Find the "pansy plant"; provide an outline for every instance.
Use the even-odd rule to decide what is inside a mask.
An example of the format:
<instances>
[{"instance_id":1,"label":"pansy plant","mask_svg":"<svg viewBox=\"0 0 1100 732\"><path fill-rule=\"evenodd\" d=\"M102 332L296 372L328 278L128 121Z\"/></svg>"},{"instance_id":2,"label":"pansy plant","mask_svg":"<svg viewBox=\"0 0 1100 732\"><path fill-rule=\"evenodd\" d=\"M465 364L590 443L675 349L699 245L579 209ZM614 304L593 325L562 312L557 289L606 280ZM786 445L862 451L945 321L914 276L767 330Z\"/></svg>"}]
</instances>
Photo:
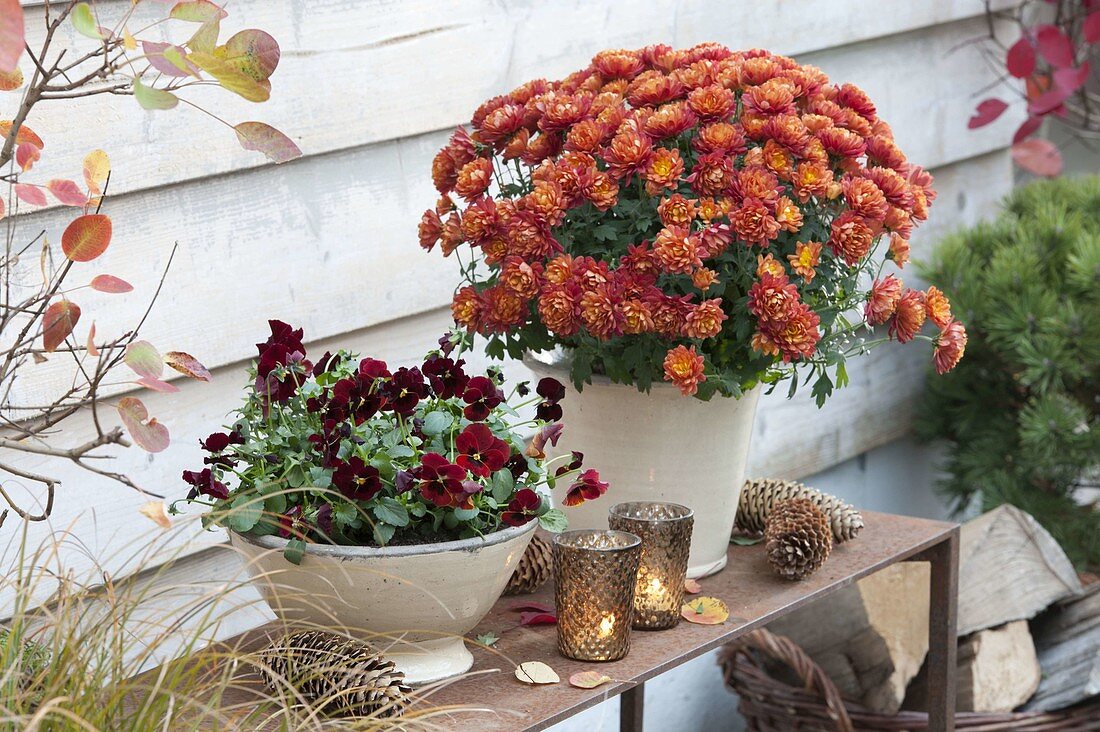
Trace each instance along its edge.
<instances>
[{"instance_id":1,"label":"pansy plant","mask_svg":"<svg viewBox=\"0 0 1100 732\"><path fill-rule=\"evenodd\" d=\"M522 382L505 395L502 374L496 370L471 376L455 347L464 341L459 333L445 335L419 366L391 368L386 362L341 351L310 361L302 342L303 331L273 319L270 338L257 346L259 353L250 370L250 383L234 423L199 442L206 455L202 469L183 471L183 480L191 487L186 501L210 507L205 521L252 537L278 535L288 539L286 558L298 562L306 542L364 545L415 544L475 537L538 520L545 529L558 532L567 525L563 511L551 507L550 492L559 482L569 486L561 502L572 506L599 497L608 489L595 470L583 470L579 452L549 460L544 449L561 435L562 384L546 378L532 391ZM521 418L518 409L534 406L534 419Z\"/></svg>"}]
</instances>

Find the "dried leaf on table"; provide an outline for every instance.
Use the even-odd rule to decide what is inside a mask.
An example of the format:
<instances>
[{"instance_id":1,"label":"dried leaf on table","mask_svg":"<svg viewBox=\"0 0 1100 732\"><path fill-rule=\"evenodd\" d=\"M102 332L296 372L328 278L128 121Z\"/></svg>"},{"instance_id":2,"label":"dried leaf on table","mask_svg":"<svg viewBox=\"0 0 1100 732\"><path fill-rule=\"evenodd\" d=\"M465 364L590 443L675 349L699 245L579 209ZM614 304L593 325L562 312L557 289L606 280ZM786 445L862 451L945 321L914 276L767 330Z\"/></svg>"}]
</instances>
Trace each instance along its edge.
<instances>
[{"instance_id":1,"label":"dried leaf on table","mask_svg":"<svg viewBox=\"0 0 1100 732\"><path fill-rule=\"evenodd\" d=\"M520 664L515 671L515 675L518 680L524 683L531 684L552 684L560 682L560 678L555 671L543 662L535 661L529 661Z\"/></svg>"},{"instance_id":2,"label":"dried leaf on table","mask_svg":"<svg viewBox=\"0 0 1100 732\"><path fill-rule=\"evenodd\" d=\"M681 614L684 619L692 623L708 625L723 624L729 617L729 611L727 606L722 600L712 597L699 597L684 603Z\"/></svg>"},{"instance_id":3,"label":"dried leaf on table","mask_svg":"<svg viewBox=\"0 0 1100 732\"><path fill-rule=\"evenodd\" d=\"M519 601L509 605L509 610L522 612L533 611L548 613L554 613L556 609L545 604L531 601Z\"/></svg>"},{"instance_id":4,"label":"dried leaf on table","mask_svg":"<svg viewBox=\"0 0 1100 732\"><path fill-rule=\"evenodd\" d=\"M575 673L569 677L569 684L577 688L590 689L598 687L614 680L610 677L597 671L584 671Z\"/></svg>"},{"instance_id":5,"label":"dried leaf on table","mask_svg":"<svg viewBox=\"0 0 1100 732\"><path fill-rule=\"evenodd\" d=\"M693 595L701 592L702 588L696 580L692 579L685 579L684 588L685 593Z\"/></svg>"},{"instance_id":6,"label":"dried leaf on table","mask_svg":"<svg viewBox=\"0 0 1100 732\"><path fill-rule=\"evenodd\" d=\"M477 643L487 647L493 647L501 638L494 632L490 631L482 634L477 635L475 639Z\"/></svg>"},{"instance_id":7,"label":"dried leaf on table","mask_svg":"<svg viewBox=\"0 0 1100 732\"><path fill-rule=\"evenodd\" d=\"M522 612L520 618L520 625L526 626L537 625L548 625L557 623L556 614L538 611L531 612Z\"/></svg>"}]
</instances>

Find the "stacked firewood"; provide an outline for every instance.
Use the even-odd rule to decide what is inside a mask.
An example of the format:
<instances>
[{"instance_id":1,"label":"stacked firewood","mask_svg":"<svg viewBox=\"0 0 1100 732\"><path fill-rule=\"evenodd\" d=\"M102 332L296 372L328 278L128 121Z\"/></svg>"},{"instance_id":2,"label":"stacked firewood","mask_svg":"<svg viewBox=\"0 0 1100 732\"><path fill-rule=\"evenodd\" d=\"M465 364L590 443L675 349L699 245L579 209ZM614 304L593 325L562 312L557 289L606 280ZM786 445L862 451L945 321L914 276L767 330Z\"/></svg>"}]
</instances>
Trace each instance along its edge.
<instances>
[{"instance_id":1,"label":"stacked firewood","mask_svg":"<svg viewBox=\"0 0 1100 732\"><path fill-rule=\"evenodd\" d=\"M1100 581L1083 586L1067 557L1050 535L1029 514L1005 505L964 524L961 531L958 614L958 710L979 712L1048 711L1064 708L1100 694ZM928 648L929 567L925 562L894 565L772 624L768 628L797 642L832 679L844 696L880 713L892 713L904 708L925 709L927 685L923 668Z\"/></svg>"}]
</instances>

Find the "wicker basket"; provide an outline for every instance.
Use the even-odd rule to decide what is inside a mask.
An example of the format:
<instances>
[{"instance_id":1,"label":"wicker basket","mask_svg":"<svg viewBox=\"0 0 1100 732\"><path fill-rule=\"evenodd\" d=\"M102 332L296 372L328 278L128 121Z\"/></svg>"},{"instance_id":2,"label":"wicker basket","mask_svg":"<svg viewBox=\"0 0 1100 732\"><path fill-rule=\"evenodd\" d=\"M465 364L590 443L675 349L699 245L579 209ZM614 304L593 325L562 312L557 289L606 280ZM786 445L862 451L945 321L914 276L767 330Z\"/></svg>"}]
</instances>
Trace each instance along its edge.
<instances>
[{"instance_id":1,"label":"wicker basket","mask_svg":"<svg viewBox=\"0 0 1100 732\"><path fill-rule=\"evenodd\" d=\"M917 732L929 729L928 714L905 711L895 714L880 714L843 699L834 684L803 650L790 640L761 629L752 632L723 648L719 660L727 686L740 697L739 709L745 718L749 730L760 732L800 731L849 732L856 730L902 732ZM988 713L957 713L956 729L986 732L1008 731L1032 732L1100 730L1100 698L1095 698L1071 709L1054 712ZM795 687L774 678L765 670L765 661L780 662L788 666L803 683L803 687Z\"/></svg>"}]
</instances>

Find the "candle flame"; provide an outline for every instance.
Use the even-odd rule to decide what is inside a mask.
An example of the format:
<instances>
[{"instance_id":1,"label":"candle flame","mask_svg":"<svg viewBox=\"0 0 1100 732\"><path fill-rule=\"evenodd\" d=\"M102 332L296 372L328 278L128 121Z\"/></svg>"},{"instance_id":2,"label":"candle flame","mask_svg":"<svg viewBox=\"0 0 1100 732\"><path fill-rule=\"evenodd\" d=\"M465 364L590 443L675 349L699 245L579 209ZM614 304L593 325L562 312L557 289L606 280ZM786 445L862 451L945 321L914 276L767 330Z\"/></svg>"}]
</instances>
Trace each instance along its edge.
<instances>
[{"instance_id":1,"label":"candle flame","mask_svg":"<svg viewBox=\"0 0 1100 732\"><path fill-rule=\"evenodd\" d=\"M600 621L599 628L599 637L604 638L608 637L613 632L615 617L613 613L612 615L606 616Z\"/></svg>"},{"instance_id":2,"label":"candle flame","mask_svg":"<svg viewBox=\"0 0 1100 732\"><path fill-rule=\"evenodd\" d=\"M654 577L650 579L646 588L645 589L645 593L651 596L662 597L666 594L665 588L659 578Z\"/></svg>"}]
</instances>

